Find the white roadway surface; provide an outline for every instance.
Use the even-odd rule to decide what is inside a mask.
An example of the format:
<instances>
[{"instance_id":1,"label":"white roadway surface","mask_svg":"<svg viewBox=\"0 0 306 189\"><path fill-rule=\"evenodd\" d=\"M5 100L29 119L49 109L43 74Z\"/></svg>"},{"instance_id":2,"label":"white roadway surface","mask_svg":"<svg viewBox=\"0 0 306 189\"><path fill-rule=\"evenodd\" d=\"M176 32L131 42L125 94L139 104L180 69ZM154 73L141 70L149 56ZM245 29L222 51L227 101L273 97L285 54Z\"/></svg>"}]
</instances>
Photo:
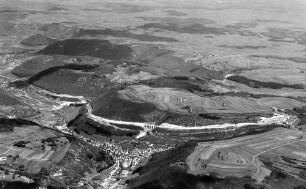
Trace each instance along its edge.
<instances>
[{"instance_id":1,"label":"white roadway surface","mask_svg":"<svg viewBox=\"0 0 306 189\"><path fill-rule=\"evenodd\" d=\"M188 130L207 129L216 129L233 128L237 128L246 126L251 125L265 126L273 124L284 125L286 124L291 117L288 115L279 113L275 113L272 117L266 118L268 117L261 117L259 122L256 123L248 122L234 124L226 123L218 125L196 126L198 127L185 127L171 124L165 123L164 123L157 127L168 129L171 130Z\"/></svg>"},{"instance_id":2,"label":"white roadway surface","mask_svg":"<svg viewBox=\"0 0 306 189\"><path fill-rule=\"evenodd\" d=\"M92 109L89 103L86 107L88 111L86 115L90 118L98 122L103 123L112 124L110 123L121 124L130 125L142 127L145 130L136 137L139 138L146 135L144 134L151 130L151 129L148 128L160 127L158 128L163 128L171 130L187 130L208 129L216 129L233 128L237 128L246 126L251 125L265 126L273 124L281 125L285 125L288 124L288 120L292 117L288 115L276 112L272 117L261 117L259 122L256 123L248 122L234 124L226 123L218 125L196 126L198 127L187 127L176 125L165 123L160 124L162 125L154 125L149 123L131 122L112 120L93 115L92 113Z\"/></svg>"},{"instance_id":3,"label":"white roadway surface","mask_svg":"<svg viewBox=\"0 0 306 189\"><path fill-rule=\"evenodd\" d=\"M160 125L156 125L151 123L131 122L124 121L114 120L109 119L98 116L92 114L92 108L90 104L83 96L75 96L64 94L58 94L47 92L55 96L71 98L76 98L80 100L80 103L88 103L86 104L87 112L87 116L91 119L100 123L105 124L114 124L131 125L141 127L144 129L140 133L136 138L139 138L145 136L147 132L149 132L153 128L157 127L166 129L171 130L183 130L214 129L215 129L238 128L250 125L267 126L272 124L283 125L285 126L288 122L291 117L289 115L277 112L276 111L272 117L261 117L259 122L247 122L234 124L226 123L218 125L211 125L191 127L186 127L178 125L163 123ZM63 101L61 101L60 105L56 107L53 108L56 109L60 109L65 106L72 104L71 102ZM123 130L127 130L129 129L124 129L116 127L119 129Z\"/></svg>"},{"instance_id":4,"label":"white roadway surface","mask_svg":"<svg viewBox=\"0 0 306 189\"><path fill-rule=\"evenodd\" d=\"M86 104L87 112L87 116L91 119L100 123L105 124L118 124L131 125L136 126L144 128L136 138L139 138L145 136L147 132L151 130L156 127L162 128L170 130L187 130L210 129L217 129L234 128L245 127L243 126L253 125L266 126L272 124L285 125L291 117L285 114L281 114L276 112L273 116L269 118L263 116L260 121L256 123L249 123L249 122L233 124L226 123L219 125L212 125L192 127L187 127L165 123L160 125L156 125L151 123L131 122L124 121L114 120L109 119L98 116L92 114L92 108L89 102L89 100L82 96L76 96L65 94L58 94L47 91L42 89L38 89L42 92L54 96L78 99L80 104ZM58 105L53 106L52 110L55 111L59 110L66 106L68 106L76 102L61 101L56 104ZM123 129L117 127L117 129L127 130L129 129Z\"/></svg>"}]
</instances>

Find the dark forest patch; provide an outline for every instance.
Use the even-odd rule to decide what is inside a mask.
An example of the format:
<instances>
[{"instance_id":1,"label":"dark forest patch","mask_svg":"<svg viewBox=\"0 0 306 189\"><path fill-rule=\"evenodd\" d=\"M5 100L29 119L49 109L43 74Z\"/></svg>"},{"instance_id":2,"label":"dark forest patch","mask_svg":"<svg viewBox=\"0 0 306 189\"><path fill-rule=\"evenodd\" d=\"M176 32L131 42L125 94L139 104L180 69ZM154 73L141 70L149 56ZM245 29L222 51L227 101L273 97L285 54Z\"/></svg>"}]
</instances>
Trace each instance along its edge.
<instances>
[{"instance_id":1,"label":"dark forest patch","mask_svg":"<svg viewBox=\"0 0 306 189\"><path fill-rule=\"evenodd\" d=\"M267 46L260 45L256 46L255 44L255 46L247 45L241 45L243 46L235 45L220 45L220 47L229 48L240 49L244 50L242 49L252 49L256 50L264 48L267 48Z\"/></svg>"},{"instance_id":2,"label":"dark forest patch","mask_svg":"<svg viewBox=\"0 0 306 189\"><path fill-rule=\"evenodd\" d=\"M287 60L292 61L298 63L306 63L306 57L287 57L272 55L250 55L250 57L261 58L272 59L283 60Z\"/></svg>"},{"instance_id":3,"label":"dark forest patch","mask_svg":"<svg viewBox=\"0 0 306 189\"><path fill-rule=\"evenodd\" d=\"M29 125L37 125L36 123L22 119L14 119L0 118L0 130L1 132L8 131L13 131L14 129L14 127L19 127Z\"/></svg>"},{"instance_id":4,"label":"dark forest patch","mask_svg":"<svg viewBox=\"0 0 306 189\"><path fill-rule=\"evenodd\" d=\"M167 31L171 31L179 33L200 34L209 34L218 35L235 34L243 36L259 36L255 33L247 30L238 29L234 28L223 27L206 26L206 24L210 24L214 22L209 20L200 22L186 19L186 21L184 22L174 20L167 21L166 19L165 21L161 20L158 22L154 22L155 20L151 19L153 22L144 24L145 25L140 26L141 29L154 29Z\"/></svg>"},{"instance_id":5,"label":"dark forest patch","mask_svg":"<svg viewBox=\"0 0 306 189\"><path fill-rule=\"evenodd\" d=\"M304 86L300 84L288 85L279 83L269 82L263 82L249 79L243 76L242 76L234 75L236 76L231 76L227 78L227 79L235 82L244 84L249 86L253 88L261 88L261 87L265 88L278 89L287 88L300 89L304 89Z\"/></svg>"},{"instance_id":6,"label":"dark forest patch","mask_svg":"<svg viewBox=\"0 0 306 189\"><path fill-rule=\"evenodd\" d=\"M111 125L102 124L95 121L89 118L82 112L73 120L68 123L68 127L72 129L78 133L84 133L88 135L100 135L109 137L114 136L135 136L139 134L139 129L130 128L127 130L121 128L117 128Z\"/></svg>"},{"instance_id":7,"label":"dark forest patch","mask_svg":"<svg viewBox=\"0 0 306 189\"><path fill-rule=\"evenodd\" d=\"M30 77L35 75L41 72L50 68L63 65L64 63L61 57L41 56L40 57L36 57L29 60L14 68L11 72L13 74L19 77Z\"/></svg>"},{"instance_id":8,"label":"dark forest patch","mask_svg":"<svg viewBox=\"0 0 306 189\"><path fill-rule=\"evenodd\" d=\"M301 120L302 121L298 124L302 126L299 127L304 130L304 129L302 128L306 126L306 106L304 106L300 108L298 107L297 107L293 109L298 115L298 116Z\"/></svg>"},{"instance_id":9,"label":"dark forest patch","mask_svg":"<svg viewBox=\"0 0 306 189\"><path fill-rule=\"evenodd\" d=\"M152 6L147 6L142 4L136 3L136 2L132 4L127 2L106 2L102 4L106 7L111 10L105 10L105 9L102 11L108 11L120 13L139 13L148 11L154 9Z\"/></svg>"},{"instance_id":10,"label":"dark forest patch","mask_svg":"<svg viewBox=\"0 0 306 189\"><path fill-rule=\"evenodd\" d=\"M37 46L48 45L56 41L58 41L52 38L48 37L47 37L41 34L36 34L34 35L33 35L21 41L21 44L29 46Z\"/></svg>"},{"instance_id":11,"label":"dark forest patch","mask_svg":"<svg viewBox=\"0 0 306 189\"><path fill-rule=\"evenodd\" d=\"M213 93L213 91L209 90L205 85L205 81L202 81L187 79L187 77L183 77L181 75L179 80L177 77L171 78L173 77L162 77L157 79L151 80L140 81L139 83L145 85L156 88L172 88L179 89L187 91L194 93L201 93L201 92L206 94L211 93Z\"/></svg>"},{"instance_id":12,"label":"dark forest patch","mask_svg":"<svg viewBox=\"0 0 306 189\"><path fill-rule=\"evenodd\" d=\"M179 26L189 25L194 23L204 25L210 24L214 24L217 23L213 20L204 18L190 17L186 18L168 17L136 17L134 18L139 18L146 21L155 22L163 23L165 24Z\"/></svg>"},{"instance_id":13,"label":"dark forest patch","mask_svg":"<svg viewBox=\"0 0 306 189\"><path fill-rule=\"evenodd\" d=\"M163 12L167 13L169 16L187 16L187 14L186 13L174 10L168 10Z\"/></svg>"},{"instance_id":14,"label":"dark forest patch","mask_svg":"<svg viewBox=\"0 0 306 189\"><path fill-rule=\"evenodd\" d=\"M97 59L98 58L86 57L73 57L61 55L50 56L46 55L41 55L43 56L36 57L29 60L14 68L11 72L13 74L19 77L32 77L40 73L49 69L53 69L64 68L64 67L68 68L72 65L74 65L74 67L80 67L79 70L83 67L86 68L86 65L88 65L87 68L92 67L94 68L100 64L101 70L114 70L113 65L112 63L108 64L101 64L105 62ZM117 61L120 62L122 61ZM51 70L47 71L48 72Z\"/></svg>"},{"instance_id":15,"label":"dark forest patch","mask_svg":"<svg viewBox=\"0 0 306 189\"><path fill-rule=\"evenodd\" d=\"M29 79L28 82L34 85L47 90L50 91L61 94L65 94L78 95L90 97L97 97L102 93L109 90L116 88L120 86L120 84L113 84L106 78L102 76L97 75L93 73L87 73L84 69L80 70L75 69L59 68L61 69L43 71L45 73L41 73ZM51 71L48 74L47 71Z\"/></svg>"},{"instance_id":16,"label":"dark forest patch","mask_svg":"<svg viewBox=\"0 0 306 189\"><path fill-rule=\"evenodd\" d=\"M173 38L163 37L159 36L155 36L146 34L135 34L127 30L116 30L110 29L106 28L108 29L95 30L91 29L93 30L82 29L74 36L76 37L87 36L96 37L101 35L106 36L110 36L120 38L130 38L135 39L141 41L151 41L149 42L157 41L174 42L178 42L178 40Z\"/></svg>"},{"instance_id":17,"label":"dark forest patch","mask_svg":"<svg viewBox=\"0 0 306 189\"><path fill-rule=\"evenodd\" d=\"M3 189L35 189L39 186L38 185L37 183L33 183L29 184L21 182L6 182L4 181L0 183L0 187Z\"/></svg>"},{"instance_id":18,"label":"dark forest patch","mask_svg":"<svg viewBox=\"0 0 306 189\"><path fill-rule=\"evenodd\" d=\"M143 29L159 29L168 31L172 31L180 33L200 34L206 34L225 35L227 32L227 30L220 28L205 26L201 24L195 23L185 26L174 25L161 23L147 23L140 27Z\"/></svg>"},{"instance_id":19,"label":"dark forest patch","mask_svg":"<svg viewBox=\"0 0 306 189\"><path fill-rule=\"evenodd\" d=\"M67 65L59 66L55 66L51 68L45 70L33 76L28 79L28 82L32 84L33 83L43 78L44 76L49 75L59 70L64 70L62 69L71 70L75 70L88 71L93 69L97 67L97 65L85 65L69 64L65 64Z\"/></svg>"},{"instance_id":20,"label":"dark forest patch","mask_svg":"<svg viewBox=\"0 0 306 189\"><path fill-rule=\"evenodd\" d=\"M130 121L139 122L144 122L145 120L143 116L144 115L150 113L154 111L158 111L157 107L155 105L148 103L140 103L124 100L120 98L119 97L118 93L113 91L112 91L105 93L101 96L92 102L93 110L93 114L103 117L116 120Z\"/></svg>"},{"instance_id":21,"label":"dark forest patch","mask_svg":"<svg viewBox=\"0 0 306 189\"><path fill-rule=\"evenodd\" d=\"M59 41L52 44L43 49L38 52L39 53L47 55L52 55L59 54L57 55L79 56L90 56L102 58L107 59L116 60L127 59L131 57L132 49L127 45L114 44L107 40L98 40L92 39L88 40L82 39L66 39L68 40Z\"/></svg>"},{"instance_id":22,"label":"dark forest patch","mask_svg":"<svg viewBox=\"0 0 306 189\"><path fill-rule=\"evenodd\" d=\"M306 45L306 32L304 31L296 31L289 29L285 29L269 28L267 32L262 32L261 34L269 38L269 41L274 42L282 42L297 43L302 45Z\"/></svg>"},{"instance_id":23,"label":"dark forest patch","mask_svg":"<svg viewBox=\"0 0 306 189\"><path fill-rule=\"evenodd\" d=\"M20 104L20 101L10 96L4 92L0 90L0 105L10 106L18 104Z\"/></svg>"},{"instance_id":24,"label":"dark forest patch","mask_svg":"<svg viewBox=\"0 0 306 189\"><path fill-rule=\"evenodd\" d=\"M227 25L226 27L228 28L241 29L254 28L259 25L257 24L259 23L254 22L251 22L247 23L238 23L231 25Z\"/></svg>"}]
</instances>

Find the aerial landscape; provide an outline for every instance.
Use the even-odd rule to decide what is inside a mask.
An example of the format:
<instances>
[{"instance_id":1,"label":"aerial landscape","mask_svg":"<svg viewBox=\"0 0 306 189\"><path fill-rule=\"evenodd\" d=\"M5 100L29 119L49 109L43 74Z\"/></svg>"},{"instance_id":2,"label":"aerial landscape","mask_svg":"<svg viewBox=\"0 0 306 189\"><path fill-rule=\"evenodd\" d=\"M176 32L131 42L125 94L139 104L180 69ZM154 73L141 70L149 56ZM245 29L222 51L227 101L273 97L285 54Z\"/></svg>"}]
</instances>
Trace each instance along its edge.
<instances>
[{"instance_id":1,"label":"aerial landscape","mask_svg":"<svg viewBox=\"0 0 306 189\"><path fill-rule=\"evenodd\" d=\"M93 189L306 189L306 1L302 0L83 0L0 0L0 187L4 189L63 189L70 188Z\"/></svg>"}]
</instances>

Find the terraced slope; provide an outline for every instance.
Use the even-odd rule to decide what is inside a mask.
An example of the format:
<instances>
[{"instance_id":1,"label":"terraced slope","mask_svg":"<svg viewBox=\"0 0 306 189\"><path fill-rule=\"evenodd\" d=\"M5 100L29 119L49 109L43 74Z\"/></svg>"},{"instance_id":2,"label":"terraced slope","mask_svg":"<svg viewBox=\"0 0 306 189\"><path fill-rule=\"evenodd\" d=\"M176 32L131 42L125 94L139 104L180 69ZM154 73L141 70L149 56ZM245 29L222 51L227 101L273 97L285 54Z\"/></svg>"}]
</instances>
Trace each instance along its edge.
<instances>
[{"instance_id":1,"label":"terraced slope","mask_svg":"<svg viewBox=\"0 0 306 189\"><path fill-rule=\"evenodd\" d=\"M297 176L302 176L304 169L305 169L303 165L296 166L296 162L304 162L306 159L305 153L306 144L304 139L305 137L304 133L280 128L263 134L252 136L244 137L212 143L213 144L205 143L199 143L195 150L187 159L187 163L189 167L188 173L196 175L201 174L207 174L214 173L215 176L220 177L226 177L230 176L239 177L250 176L258 182L262 182L266 176L270 176L271 170L264 165L265 162L273 162L273 167L286 172L290 169L290 174Z\"/></svg>"},{"instance_id":2,"label":"terraced slope","mask_svg":"<svg viewBox=\"0 0 306 189\"><path fill-rule=\"evenodd\" d=\"M252 182L253 178L259 183L266 179L266 183L276 188L284 186L282 179L288 183L291 187L301 186L303 182L305 171L305 167L304 163L306 159L305 152L306 145L304 133L283 128L278 128L262 134L246 136L228 140L210 142L188 143L173 150L157 154L133 171L135 175L131 177L129 188L172 188L170 187L196 188L197 184L202 183L202 187L223 188L230 187L243 188L247 185L257 188ZM279 175L283 172L289 172L290 176L282 175L281 180ZM274 180L279 177L280 181ZM165 177L168 179L166 183Z\"/></svg>"},{"instance_id":3,"label":"terraced slope","mask_svg":"<svg viewBox=\"0 0 306 189\"><path fill-rule=\"evenodd\" d=\"M300 106L304 104L296 100L285 98L279 97L273 98L265 97L257 99L252 98L248 97L226 96L222 96L202 97L195 94L184 91L180 91L175 89L167 88L152 88L147 86L141 85L134 85L128 87L130 88L118 92L122 95L124 99L128 99L132 101L137 99L141 100L145 102L149 102L154 104L162 110L167 110L178 113L185 114L217 113L241 113L264 112L270 112L272 111L271 107L283 108L287 108L291 109Z\"/></svg>"}]
</instances>

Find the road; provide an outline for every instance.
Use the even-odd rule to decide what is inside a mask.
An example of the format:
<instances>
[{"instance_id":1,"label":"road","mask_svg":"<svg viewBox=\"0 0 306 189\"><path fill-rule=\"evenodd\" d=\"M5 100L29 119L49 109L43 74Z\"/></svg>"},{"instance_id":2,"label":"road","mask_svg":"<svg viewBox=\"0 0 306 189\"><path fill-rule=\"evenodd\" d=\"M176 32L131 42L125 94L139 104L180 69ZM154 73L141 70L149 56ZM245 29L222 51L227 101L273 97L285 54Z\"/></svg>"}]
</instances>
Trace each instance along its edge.
<instances>
[{"instance_id":1,"label":"road","mask_svg":"<svg viewBox=\"0 0 306 189\"><path fill-rule=\"evenodd\" d=\"M0 155L3 155L9 152L13 146L15 144L12 144L7 151L4 152Z\"/></svg>"},{"instance_id":2,"label":"road","mask_svg":"<svg viewBox=\"0 0 306 189\"><path fill-rule=\"evenodd\" d=\"M253 179L259 174L261 167L260 165L256 164L256 162L259 162L259 160L257 161L255 161L257 156L258 157L260 155L270 151L274 149L276 149L282 146L289 145L287 144L292 144L300 141L292 141L287 143L286 143L276 146L275 146L271 148L261 152L253 156L253 161L252 161L255 166L257 167L257 171L252 177Z\"/></svg>"}]
</instances>

